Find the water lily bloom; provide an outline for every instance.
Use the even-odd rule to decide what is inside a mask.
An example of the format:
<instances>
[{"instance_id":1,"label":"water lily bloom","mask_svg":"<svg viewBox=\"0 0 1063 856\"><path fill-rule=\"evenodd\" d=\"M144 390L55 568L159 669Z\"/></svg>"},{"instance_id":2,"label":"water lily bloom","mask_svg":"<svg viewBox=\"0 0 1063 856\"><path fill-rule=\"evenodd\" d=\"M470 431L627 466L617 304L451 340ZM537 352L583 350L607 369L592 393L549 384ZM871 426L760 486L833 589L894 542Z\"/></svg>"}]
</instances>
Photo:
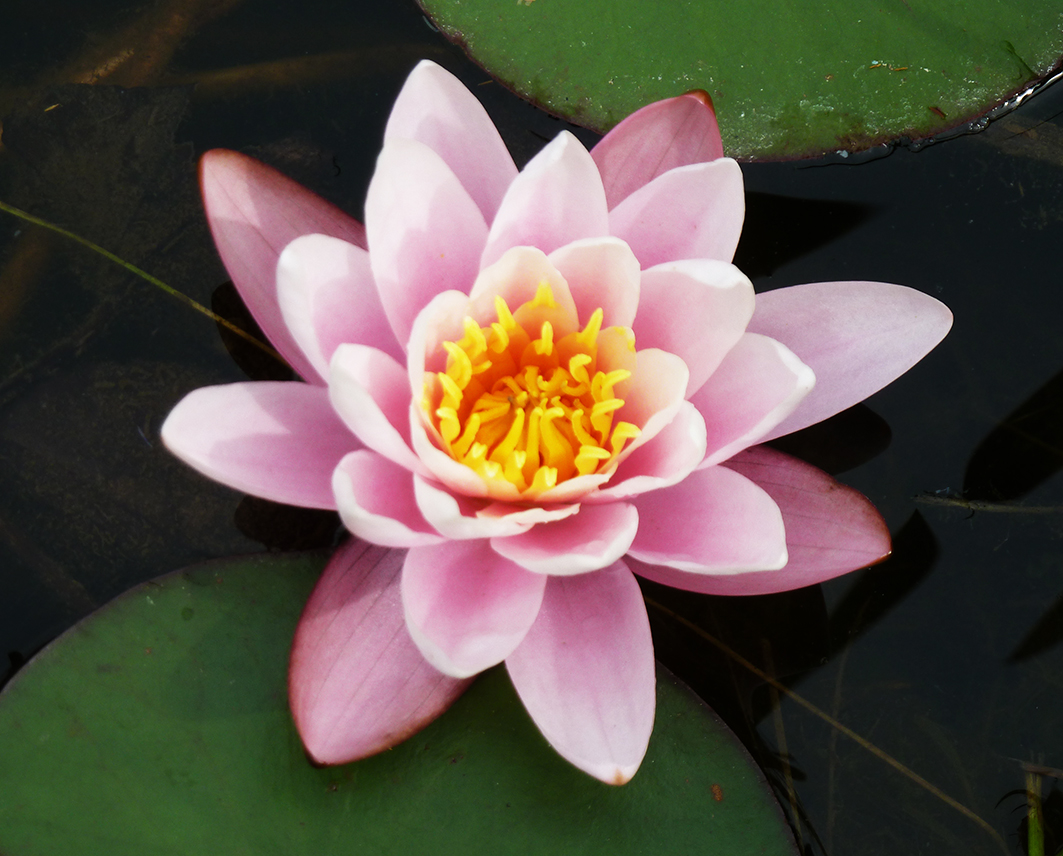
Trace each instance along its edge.
<instances>
[{"instance_id":1,"label":"water lily bloom","mask_svg":"<svg viewBox=\"0 0 1063 856\"><path fill-rule=\"evenodd\" d=\"M652 104L623 121L590 152L564 131L518 171L483 107L448 71L424 61L412 72L391 113L361 224L262 164L232 152L210 151L201 162L206 212L223 261L264 331L305 382L241 383L195 390L176 406L161 431L168 448L204 474L245 492L294 505L336 509L354 537L330 561L306 608L293 643L289 688L294 719L309 754L320 763L344 763L391 747L437 717L480 671L504 662L522 702L548 741L568 761L604 782L623 783L635 773L646 751L655 712L655 669L647 613L634 575L696 592L754 595L806 586L876 562L890 552L885 522L865 498L809 465L761 444L856 404L911 367L946 335L952 316L940 302L909 288L874 282L816 283L759 294L731 262L745 213L741 169L723 151L708 98L687 95Z\"/></svg>"}]
</instances>

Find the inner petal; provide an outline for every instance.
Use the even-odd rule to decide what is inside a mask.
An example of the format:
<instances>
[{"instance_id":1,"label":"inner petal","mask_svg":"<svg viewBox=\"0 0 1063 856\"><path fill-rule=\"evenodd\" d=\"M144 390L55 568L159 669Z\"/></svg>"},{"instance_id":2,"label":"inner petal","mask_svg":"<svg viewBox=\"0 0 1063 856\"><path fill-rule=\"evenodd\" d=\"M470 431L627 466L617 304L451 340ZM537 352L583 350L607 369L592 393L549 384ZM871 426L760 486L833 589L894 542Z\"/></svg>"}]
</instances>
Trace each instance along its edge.
<instances>
[{"instance_id":1,"label":"inner petal","mask_svg":"<svg viewBox=\"0 0 1063 856\"><path fill-rule=\"evenodd\" d=\"M517 489L522 499L532 499L570 479L609 470L626 444L641 433L638 427L617 417L625 402L616 395L615 387L632 377L627 368L598 369L598 340L603 320L602 308L595 309L583 328L557 337L552 319L557 306L550 283L543 279L533 298L512 311L502 296L494 297L495 321L483 327L471 317L465 317L463 338L441 343L446 355L446 371L426 373L422 409L442 439L444 450L491 484Z\"/></svg>"}]
</instances>

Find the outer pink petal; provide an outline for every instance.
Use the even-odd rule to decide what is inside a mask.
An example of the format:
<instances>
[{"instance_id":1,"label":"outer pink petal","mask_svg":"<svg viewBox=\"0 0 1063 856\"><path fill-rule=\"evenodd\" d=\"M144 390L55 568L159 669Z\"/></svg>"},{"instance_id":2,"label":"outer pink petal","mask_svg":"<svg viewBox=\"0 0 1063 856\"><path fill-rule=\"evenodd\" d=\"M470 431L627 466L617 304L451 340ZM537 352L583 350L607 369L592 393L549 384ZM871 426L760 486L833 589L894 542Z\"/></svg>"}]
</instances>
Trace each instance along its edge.
<instances>
[{"instance_id":1,"label":"outer pink petal","mask_svg":"<svg viewBox=\"0 0 1063 856\"><path fill-rule=\"evenodd\" d=\"M781 568L787 561L786 538L782 516L778 507L766 492L748 479L731 470L719 466L693 472L679 484L636 497L633 501L639 512L640 525L629 554L646 563L664 565L693 573L710 574L736 574L748 571Z\"/></svg>"},{"instance_id":2,"label":"outer pink petal","mask_svg":"<svg viewBox=\"0 0 1063 856\"><path fill-rule=\"evenodd\" d=\"M404 353L394 336L385 317L370 269L368 251L340 240L321 235L310 235L295 239L281 254L277 268L277 299L285 322L294 340L313 365L318 375L327 379L329 372L328 365L334 351L341 343L357 343L379 349L395 358L404 360Z\"/></svg>"},{"instance_id":3,"label":"outer pink petal","mask_svg":"<svg viewBox=\"0 0 1063 856\"><path fill-rule=\"evenodd\" d=\"M735 161L727 158L681 167L663 174L630 195L609 213L610 232L626 241L638 257L644 269L665 262L683 259L708 258L731 262L737 245L744 217L744 188L740 169Z\"/></svg>"},{"instance_id":4,"label":"outer pink petal","mask_svg":"<svg viewBox=\"0 0 1063 856\"><path fill-rule=\"evenodd\" d=\"M690 372L687 388L688 397L701 388L743 334L756 306L752 283L732 264L708 259L691 259L659 265L643 272L640 302L633 329L639 347L660 348L682 357Z\"/></svg>"},{"instance_id":5,"label":"outer pink petal","mask_svg":"<svg viewBox=\"0 0 1063 856\"><path fill-rule=\"evenodd\" d=\"M482 268L498 260L505 251L515 246L534 246L548 254L565 245L583 238L603 237L609 234L609 219L600 176L589 154L571 133L563 131L529 162L510 186L493 222L481 262Z\"/></svg>"},{"instance_id":6,"label":"outer pink petal","mask_svg":"<svg viewBox=\"0 0 1063 856\"><path fill-rule=\"evenodd\" d=\"M540 524L525 533L508 537L492 538L490 543L495 551L532 572L550 575L571 575L591 572L613 564L626 553L634 538L638 527L638 514L634 506L620 502L582 507L579 513L556 522Z\"/></svg>"},{"instance_id":7,"label":"outer pink petal","mask_svg":"<svg viewBox=\"0 0 1063 856\"><path fill-rule=\"evenodd\" d=\"M385 311L398 341L405 346L416 314L436 295L451 288L467 293L479 269L479 261L488 228L478 207L443 160L423 143L396 138L386 142L368 190L365 208L371 265Z\"/></svg>"},{"instance_id":8,"label":"outer pink petal","mask_svg":"<svg viewBox=\"0 0 1063 856\"><path fill-rule=\"evenodd\" d=\"M392 109L385 132L385 142L395 138L413 139L423 143L440 155L479 207L486 222L491 222L508 186L518 173L505 145L482 105L457 78L433 62L423 60L411 72Z\"/></svg>"},{"instance_id":9,"label":"outer pink petal","mask_svg":"<svg viewBox=\"0 0 1063 856\"><path fill-rule=\"evenodd\" d=\"M347 344L339 346L333 356L329 378L329 397L336 412L365 445L411 471L423 473L427 471L410 447L410 398L405 368L384 352L362 345Z\"/></svg>"},{"instance_id":10,"label":"outer pink petal","mask_svg":"<svg viewBox=\"0 0 1063 856\"><path fill-rule=\"evenodd\" d=\"M260 162L235 152L218 149L207 152L200 161L200 182L207 218L221 258L247 306L269 340L301 376L314 383L324 382L292 337L283 321L277 302L275 273L279 256L285 246L299 236L314 233L326 234L362 247L366 247L365 232L361 224L300 185Z\"/></svg>"},{"instance_id":11,"label":"outer pink petal","mask_svg":"<svg viewBox=\"0 0 1063 856\"><path fill-rule=\"evenodd\" d=\"M290 700L294 721L310 756L320 764L338 764L356 760L390 748L417 732L446 710L471 682L445 677L424 660L406 629L399 589L403 552L375 547L353 539L337 550L312 594L295 633L289 677Z\"/></svg>"},{"instance_id":12,"label":"outer pink petal","mask_svg":"<svg viewBox=\"0 0 1063 856\"><path fill-rule=\"evenodd\" d=\"M715 160L723 156L723 148L718 125L711 102L706 94L701 91L653 103L633 113L618 124L590 151L601 174L610 210L626 197L661 174L679 166Z\"/></svg>"},{"instance_id":13,"label":"outer pink petal","mask_svg":"<svg viewBox=\"0 0 1063 856\"><path fill-rule=\"evenodd\" d=\"M434 531L419 512L414 493L413 474L372 450L359 450L349 454L342 459L333 474L332 484L337 506L343 523L350 532L372 543L390 547L404 547L425 546L442 542L444 538Z\"/></svg>"},{"instance_id":14,"label":"outer pink petal","mask_svg":"<svg viewBox=\"0 0 1063 856\"><path fill-rule=\"evenodd\" d=\"M640 446L622 461L607 486L585 497L584 503L611 502L675 484L686 478L704 460L706 436L705 422L700 412L689 402L684 401L672 421L650 441Z\"/></svg>"},{"instance_id":15,"label":"outer pink petal","mask_svg":"<svg viewBox=\"0 0 1063 856\"><path fill-rule=\"evenodd\" d=\"M407 555L401 585L407 625L414 640L428 661L443 672L454 677L468 677L501 662L522 640L538 614L546 581L544 576L531 573L495 553L485 541L464 541L411 549Z\"/></svg>"},{"instance_id":16,"label":"outer pink petal","mask_svg":"<svg viewBox=\"0 0 1063 856\"><path fill-rule=\"evenodd\" d=\"M841 484L817 468L768 447L758 446L740 453L723 465L742 474L762 487L778 505L783 515L789 558L787 565L779 571L748 575L748 584L742 585L745 577L733 579L741 587L740 593L764 593L791 589L813 584L882 561L891 551L890 533L883 518L867 498L853 489Z\"/></svg>"},{"instance_id":17,"label":"outer pink petal","mask_svg":"<svg viewBox=\"0 0 1063 856\"><path fill-rule=\"evenodd\" d=\"M618 239L607 237L573 242L551 253L549 259L567 282L574 301L581 326L585 325L595 310L602 308L605 326L631 327L640 303L640 263L628 246Z\"/></svg>"},{"instance_id":18,"label":"outer pink petal","mask_svg":"<svg viewBox=\"0 0 1063 856\"><path fill-rule=\"evenodd\" d=\"M578 576L549 578L538 618L519 647L507 659L505 664L520 698L541 732L560 755L582 770L608 784L624 784L635 774L646 752L655 713L655 666L649 625L642 596L635 579L622 561L609 568Z\"/></svg>"},{"instance_id":19,"label":"outer pink petal","mask_svg":"<svg viewBox=\"0 0 1063 856\"><path fill-rule=\"evenodd\" d=\"M162 440L175 455L208 477L241 491L278 502L314 508L336 508L330 483L333 470L343 456L361 445L332 410L326 388L297 382L249 382L196 389L187 395L168 416L161 429Z\"/></svg>"},{"instance_id":20,"label":"outer pink petal","mask_svg":"<svg viewBox=\"0 0 1063 856\"><path fill-rule=\"evenodd\" d=\"M453 493L420 477L414 479L415 496L422 515L435 530L450 539L461 540L506 537L523 533L537 524L561 520L574 514L579 510L579 505L523 506L480 499L471 499L463 495Z\"/></svg>"},{"instance_id":21,"label":"outer pink petal","mask_svg":"<svg viewBox=\"0 0 1063 856\"><path fill-rule=\"evenodd\" d=\"M808 284L774 290L757 296L756 310L748 329L782 341L816 373L816 388L789 417L762 439L767 440L807 427L865 399L911 368L945 337L952 324L952 313L939 301L911 288L879 282L832 282Z\"/></svg>"},{"instance_id":22,"label":"outer pink petal","mask_svg":"<svg viewBox=\"0 0 1063 856\"><path fill-rule=\"evenodd\" d=\"M717 370L690 400L705 417L707 432L707 454L703 466L708 466L727 459L736 452L754 443L789 414L808 395L816 380L811 370L783 345L771 338L755 334L745 334L728 354Z\"/></svg>"}]
</instances>

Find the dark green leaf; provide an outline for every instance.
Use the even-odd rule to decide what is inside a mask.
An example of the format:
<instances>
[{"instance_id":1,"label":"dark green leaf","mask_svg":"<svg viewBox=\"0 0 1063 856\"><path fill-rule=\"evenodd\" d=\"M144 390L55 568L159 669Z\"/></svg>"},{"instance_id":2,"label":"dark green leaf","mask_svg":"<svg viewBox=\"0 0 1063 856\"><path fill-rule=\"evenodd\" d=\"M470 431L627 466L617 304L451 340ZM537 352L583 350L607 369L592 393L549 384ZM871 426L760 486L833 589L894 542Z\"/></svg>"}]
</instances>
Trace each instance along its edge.
<instances>
[{"instance_id":1,"label":"dark green leaf","mask_svg":"<svg viewBox=\"0 0 1063 856\"><path fill-rule=\"evenodd\" d=\"M447 36L461 43L475 60L512 89L558 115L602 132L642 105L696 88L707 90L716 104L727 154L742 158L792 158L862 148L902 136L925 137L970 120L1048 71L1063 51L1063 32L1059 27L1060 4L1049 0L847 0L814 0L789 4L759 0L736 3L707 0L420 0L422 6Z\"/></svg>"},{"instance_id":2,"label":"dark green leaf","mask_svg":"<svg viewBox=\"0 0 1063 856\"><path fill-rule=\"evenodd\" d=\"M632 783L618 789L602 784L569 767L544 744L499 668L486 674L436 723L392 751L348 766L319 769L308 763L289 719L285 685L288 645L304 601L324 563L319 556L253 558L213 563L148 582L112 602L53 643L17 674L0 697L0 851L9 856L188 854L284 854L507 854L794 853L789 833L762 776L725 726L688 690L664 672L659 677L657 724L647 759Z\"/></svg>"}]
</instances>

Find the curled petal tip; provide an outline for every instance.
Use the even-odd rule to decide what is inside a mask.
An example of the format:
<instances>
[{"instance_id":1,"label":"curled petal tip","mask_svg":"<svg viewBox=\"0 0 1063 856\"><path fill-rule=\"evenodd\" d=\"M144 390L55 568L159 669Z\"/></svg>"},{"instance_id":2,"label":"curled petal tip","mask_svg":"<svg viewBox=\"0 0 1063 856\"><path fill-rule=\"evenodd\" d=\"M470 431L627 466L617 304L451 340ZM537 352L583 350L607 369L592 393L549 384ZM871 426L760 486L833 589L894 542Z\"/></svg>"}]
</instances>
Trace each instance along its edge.
<instances>
[{"instance_id":1,"label":"curled petal tip","mask_svg":"<svg viewBox=\"0 0 1063 856\"><path fill-rule=\"evenodd\" d=\"M693 89L683 94L686 96L691 97L699 101L705 106L709 108L715 116L715 108L711 97L708 92L702 89Z\"/></svg>"}]
</instances>

